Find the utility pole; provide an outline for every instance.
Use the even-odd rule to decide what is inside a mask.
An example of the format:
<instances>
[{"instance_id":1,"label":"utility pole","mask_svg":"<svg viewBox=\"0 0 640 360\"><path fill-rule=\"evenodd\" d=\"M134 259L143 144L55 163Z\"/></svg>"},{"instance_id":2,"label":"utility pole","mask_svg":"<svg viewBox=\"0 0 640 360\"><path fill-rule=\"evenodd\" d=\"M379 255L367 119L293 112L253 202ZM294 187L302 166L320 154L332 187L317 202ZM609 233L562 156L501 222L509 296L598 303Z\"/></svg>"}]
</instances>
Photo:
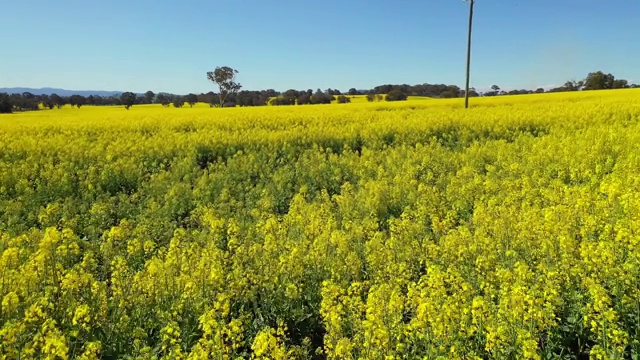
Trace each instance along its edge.
<instances>
[{"instance_id":1,"label":"utility pole","mask_svg":"<svg viewBox=\"0 0 640 360\"><path fill-rule=\"evenodd\" d=\"M470 8L469 9L469 20L468 31L467 54L466 75L465 98L465 109L469 108L469 94L470 76L471 54L472 24L473 26L473 16L475 0L466 0L469 4Z\"/></svg>"}]
</instances>

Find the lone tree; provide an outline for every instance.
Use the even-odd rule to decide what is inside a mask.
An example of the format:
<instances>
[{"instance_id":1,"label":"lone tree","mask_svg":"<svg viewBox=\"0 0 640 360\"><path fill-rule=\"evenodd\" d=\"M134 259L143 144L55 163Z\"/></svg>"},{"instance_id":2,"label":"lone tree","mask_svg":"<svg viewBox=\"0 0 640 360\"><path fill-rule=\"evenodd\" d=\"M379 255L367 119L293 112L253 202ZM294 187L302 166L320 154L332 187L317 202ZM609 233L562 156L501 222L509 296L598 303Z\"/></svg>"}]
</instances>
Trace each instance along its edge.
<instances>
[{"instance_id":1,"label":"lone tree","mask_svg":"<svg viewBox=\"0 0 640 360\"><path fill-rule=\"evenodd\" d=\"M136 94L135 94L131 92L125 92L120 96L120 100L127 110L129 110L129 108L135 104L136 100Z\"/></svg>"},{"instance_id":2,"label":"lone tree","mask_svg":"<svg viewBox=\"0 0 640 360\"><path fill-rule=\"evenodd\" d=\"M155 96L155 93L152 91L148 91L144 94L145 102L148 104L152 104Z\"/></svg>"},{"instance_id":3,"label":"lone tree","mask_svg":"<svg viewBox=\"0 0 640 360\"><path fill-rule=\"evenodd\" d=\"M207 72L207 79L218 85L219 89L219 93L220 107L223 107L226 101L227 97L231 94L236 94L242 87L241 83L236 82L236 74L238 74L238 71L232 68L225 66L221 67L217 67L213 72Z\"/></svg>"}]
</instances>

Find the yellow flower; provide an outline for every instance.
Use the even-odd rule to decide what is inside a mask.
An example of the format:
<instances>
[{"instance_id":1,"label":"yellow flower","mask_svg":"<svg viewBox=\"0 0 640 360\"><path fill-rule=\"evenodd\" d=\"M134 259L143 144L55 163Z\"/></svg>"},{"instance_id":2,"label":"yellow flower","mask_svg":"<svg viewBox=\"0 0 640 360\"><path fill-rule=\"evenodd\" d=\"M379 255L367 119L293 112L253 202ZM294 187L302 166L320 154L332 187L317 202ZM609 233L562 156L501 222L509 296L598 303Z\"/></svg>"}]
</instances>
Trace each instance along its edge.
<instances>
[{"instance_id":1,"label":"yellow flower","mask_svg":"<svg viewBox=\"0 0 640 360\"><path fill-rule=\"evenodd\" d=\"M6 313L10 313L14 311L20 303L18 295L14 292L9 292L2 300L2 311Z\"/></svg>"},{"instance_id":2,"label":"yellow flower","mask_svg":"<svg viewBox=\"0 0 640 360\"><path fill-rule=\"evenodd\" d=\"M77 325L81 327L86 330L89 330L89 324L91 320L90 309L88 305L84 304L76 308L72 321L73 325Z\"/></svg>"}]
</instances>

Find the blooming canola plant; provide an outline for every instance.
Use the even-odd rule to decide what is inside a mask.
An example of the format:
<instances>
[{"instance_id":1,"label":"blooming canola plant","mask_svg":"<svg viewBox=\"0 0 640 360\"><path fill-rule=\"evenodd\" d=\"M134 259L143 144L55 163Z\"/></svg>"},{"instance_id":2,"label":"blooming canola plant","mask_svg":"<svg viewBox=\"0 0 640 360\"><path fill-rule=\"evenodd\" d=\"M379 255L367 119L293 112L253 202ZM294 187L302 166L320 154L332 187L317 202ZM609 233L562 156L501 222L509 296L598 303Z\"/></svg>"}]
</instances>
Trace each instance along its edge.
<instances>
[{"instance_id":1,"label":"blooming canola plant","mask_svg":"<svg viewBox=\"0 0 640 360\"><path fill-rule=\"evenodd\" d=\"M472 99L472 108L465 112L458 99L279 107L212 109L204 106L176 109L150 105L130 109L91 106L0 116L0 359L65 358L205 359L266 358L392 359L553 358L636 359L640 354L640 91L617 90Z\"/></svg>"}]
</instances>

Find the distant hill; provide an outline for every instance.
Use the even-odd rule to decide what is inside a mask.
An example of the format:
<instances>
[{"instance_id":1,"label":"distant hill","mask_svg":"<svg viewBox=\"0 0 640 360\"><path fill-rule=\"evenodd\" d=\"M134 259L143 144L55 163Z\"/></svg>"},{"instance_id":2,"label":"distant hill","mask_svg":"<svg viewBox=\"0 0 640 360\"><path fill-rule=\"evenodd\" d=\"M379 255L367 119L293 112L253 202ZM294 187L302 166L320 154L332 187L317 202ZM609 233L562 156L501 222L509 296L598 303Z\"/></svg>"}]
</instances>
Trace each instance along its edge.
<instances>
[{"instance_id":1,"label":"distant hill","mask_svg":"<svg viewBox=\"0 0 640 360\"><path fill-rule=\"evenodd\" d=\"M54 93L61 96L81 95L84 96L97 95L105 97L112 96L118 96L124 92L120 91L115 91L93 90L70 90L54 88L42 88L38 89L30 88L0 88L0 93L19 94L26 92L31 93L35 95L50 95Z\"/></svg>"}]
</instances>

